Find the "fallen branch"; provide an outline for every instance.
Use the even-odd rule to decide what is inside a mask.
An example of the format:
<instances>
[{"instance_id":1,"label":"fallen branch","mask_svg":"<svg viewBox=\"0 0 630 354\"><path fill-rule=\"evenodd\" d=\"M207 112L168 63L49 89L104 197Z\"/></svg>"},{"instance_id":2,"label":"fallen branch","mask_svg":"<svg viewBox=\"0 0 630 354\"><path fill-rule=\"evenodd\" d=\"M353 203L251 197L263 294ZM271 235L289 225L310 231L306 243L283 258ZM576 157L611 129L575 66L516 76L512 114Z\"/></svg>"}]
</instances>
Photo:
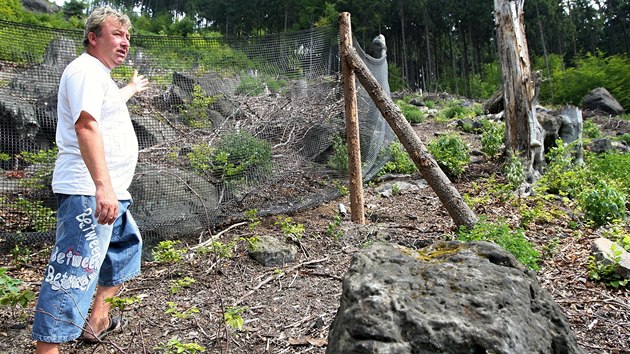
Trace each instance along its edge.
<instances>
[{"instance_id":1,"label":"fallen branch","mask_svg":"<svg viewBox=\"0 0 630 354\"><path fill-rule=\"evenodd\" d=\"M201 247L205 247L210 244L217 239L223 234L234 228L247 224L247 222L239 222L241 223L234 224L216 234L211 236L209 239L197 245L190 248L192 250L194 250Z\"/></svg>"},{"instance_id":2,"label":"fallen branch","mask_svg":"<svg viewBox=\"0 0 630 354\"><path fill-rule=\"evenodd\" d=\"M267 284L273 280L283 276L274 273L263 280L258 284L251 290L244 295L235 302L234 302L233 306L237 306L241 304L244 300L246 298L250 296L258 290L263 286ZM290 268L283 273L291 272L303 266L312 264L321 263L326 261L330 258L328 257L320 259L314 260L301 263Z\"/></svg>"}]
</instances>

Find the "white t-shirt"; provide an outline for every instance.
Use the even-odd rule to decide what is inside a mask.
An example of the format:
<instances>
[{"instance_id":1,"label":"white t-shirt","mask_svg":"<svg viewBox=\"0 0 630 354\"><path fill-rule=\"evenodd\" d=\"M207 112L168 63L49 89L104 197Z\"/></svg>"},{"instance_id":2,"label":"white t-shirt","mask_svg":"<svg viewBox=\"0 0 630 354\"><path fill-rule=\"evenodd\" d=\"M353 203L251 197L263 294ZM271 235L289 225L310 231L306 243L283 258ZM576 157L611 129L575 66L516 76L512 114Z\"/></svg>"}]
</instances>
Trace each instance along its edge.
<instances>
[{"instance_id":1,"label":"white t-shirt","mask_svg":"<svg viewBox=\"0 0 630 354\"><path fill-rule=\"evenodd\" d=\"M87 53L83 53L66 67L61 78L58 94L56 142L59 150L53 174L52 187L55 193L74 195L95 195L95 185L81 155L75 128L75 124L81 112L86 111L98 122L104 142L105 158L114 190L119 200L131 199L128 189L134 174L138 156L138 143L126 104L120 94L120 90L110 76L110 70L97 59Z\"/></svg>"}]
</instances>

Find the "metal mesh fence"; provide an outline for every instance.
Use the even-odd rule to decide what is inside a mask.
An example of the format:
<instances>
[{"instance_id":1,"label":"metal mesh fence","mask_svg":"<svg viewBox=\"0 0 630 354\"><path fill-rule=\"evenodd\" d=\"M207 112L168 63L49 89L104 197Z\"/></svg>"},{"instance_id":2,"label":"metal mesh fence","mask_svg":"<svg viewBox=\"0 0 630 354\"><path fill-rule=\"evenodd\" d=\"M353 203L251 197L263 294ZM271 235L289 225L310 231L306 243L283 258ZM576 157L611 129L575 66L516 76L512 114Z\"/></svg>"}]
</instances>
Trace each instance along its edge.
<instances>
[{"instance_id":1,"label":"metal mesh fence","mask_svg":"<svg viewBox=\"0 0 630 354\"><path fill-rule=\"evenodd\" d=\"M128 104L140 146L139 162L130 191L134 199L133 214L145 238L172 239L243 219L246 211L256 210L258 215L289 213L317 205L338 195L346 184L347 155L344 149L345 122L343 112L343 96L339 72L338 40L335 28L325 27L306 31L249 38L132 36L131 51L125 63L112 71L112 76L122 87L135 69L150 79L151 88L131 99ZM56 200L49 186L55 157L56 100L58 83L65 66L82 52L82 31L60 30L0 21L0 240L51 240L54 236ZM395 137L364 91L360 90L359 103L363 168L366 179L374 176L387 159L386 148ZM387 89L387 64L385 58L375 59L368 57L365 61Z\"/></svg>"}]
</instances>

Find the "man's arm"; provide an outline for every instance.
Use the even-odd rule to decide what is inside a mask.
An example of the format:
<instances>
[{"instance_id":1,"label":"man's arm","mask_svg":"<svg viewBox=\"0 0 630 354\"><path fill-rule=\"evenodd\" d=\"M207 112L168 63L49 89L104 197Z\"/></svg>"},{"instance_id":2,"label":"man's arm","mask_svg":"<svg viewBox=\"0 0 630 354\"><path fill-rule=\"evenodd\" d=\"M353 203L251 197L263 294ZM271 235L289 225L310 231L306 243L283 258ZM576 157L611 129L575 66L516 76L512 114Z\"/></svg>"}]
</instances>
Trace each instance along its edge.
<instances>
[{"instance_id":1,"label":"man's arm","mask_svg":"<svg viewBox=\"0 0 630 354\"><path fill-rule=\"evenodd\" d=\"M143 91L148 88L148 79L142 75L138 75L137 70L134 70L134 73L129 83L124 87L120 89L120 93L124 101L126 102L135 94Z\"/></svg>"},{"instance_id":2,"label":"man's arm","mask_svg":"<svg viewBox=\"0 0 630 354\"><path fill-rule=\"evenodd\" d=\"M118 212L118 200L113 188L105 159L104 146L103 140L98 123L89 113L83 110L75 124L75 129L77 136L81 155L88 169L96 187L96 206L95 215L98 219L98 224L112 224L117 216Z\"/></svg>"}]
</instances>

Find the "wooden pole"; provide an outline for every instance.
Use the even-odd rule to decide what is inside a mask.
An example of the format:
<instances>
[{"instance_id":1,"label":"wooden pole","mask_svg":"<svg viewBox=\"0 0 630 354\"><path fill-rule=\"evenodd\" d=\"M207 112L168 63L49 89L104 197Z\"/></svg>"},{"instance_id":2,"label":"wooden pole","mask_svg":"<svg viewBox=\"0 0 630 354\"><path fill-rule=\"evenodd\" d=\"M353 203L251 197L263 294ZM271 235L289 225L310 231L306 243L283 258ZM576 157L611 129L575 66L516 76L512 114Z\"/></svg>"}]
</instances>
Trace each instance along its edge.
<instances>
[{"instance_id":1,"label":"wooden pole","mask_svg":"<svg viewBox=\"0 0 630 354\"><path fill-rule=\"evenodd\" d=\"M400 110L392 100L385 92L356 52L355 48L351 48L342 53L342 62L349 65L384 117L393 130L424 178L437 195L456 225L472 228L478 220L475 214L467 205L457 190L435 161L415 132L409 122L405 119Z\"/></svg>"},{"instance_id":2,"label":"wooden pole","mask_svg":"<svg viewBox=\"0 0 630 354\"><path fill-rule=\"evenodd\" d=\"M356 223L365 224L364 201L362 182L361 155L360 150L359 125L357 103L357 95L355 79L355 74L347 62L343 59L352 47L352 37L350 17L350 13L344 12L339 15L340 35L340 49L342 57L341 63L344 88L346 128L346 134L348 153L349 187L350 192L351 220Z\"/></svg>"}]
</instances>

